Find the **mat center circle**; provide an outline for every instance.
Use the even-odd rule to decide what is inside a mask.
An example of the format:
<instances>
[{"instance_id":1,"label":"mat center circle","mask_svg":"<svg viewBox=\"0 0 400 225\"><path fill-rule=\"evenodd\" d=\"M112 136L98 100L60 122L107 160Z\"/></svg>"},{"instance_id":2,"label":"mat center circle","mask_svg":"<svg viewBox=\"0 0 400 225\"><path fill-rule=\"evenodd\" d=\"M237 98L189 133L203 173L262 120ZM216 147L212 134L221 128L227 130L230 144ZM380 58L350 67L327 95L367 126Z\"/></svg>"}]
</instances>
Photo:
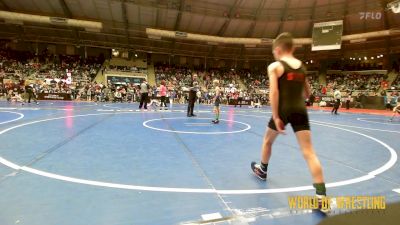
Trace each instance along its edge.
<instances>
[{"instance_id":1,"label":"mat center circle","mask_svg":"<svg viewBox=\"0 0 400 225\"><path fill-rule=\"evenodd\" d=\"M251 126L249 124L242 122L231 120L220 119L218 124L214 124L211 122L214 118L199 118L177 117L172 118L167 118L153 119L143 122L143 126L147 128L159 131L166 132L178 133L189 134L200 134L204 135L207 134L212 135L219 134L223 134L240 133L251 129Z\"/></svg>"}]
</instances>

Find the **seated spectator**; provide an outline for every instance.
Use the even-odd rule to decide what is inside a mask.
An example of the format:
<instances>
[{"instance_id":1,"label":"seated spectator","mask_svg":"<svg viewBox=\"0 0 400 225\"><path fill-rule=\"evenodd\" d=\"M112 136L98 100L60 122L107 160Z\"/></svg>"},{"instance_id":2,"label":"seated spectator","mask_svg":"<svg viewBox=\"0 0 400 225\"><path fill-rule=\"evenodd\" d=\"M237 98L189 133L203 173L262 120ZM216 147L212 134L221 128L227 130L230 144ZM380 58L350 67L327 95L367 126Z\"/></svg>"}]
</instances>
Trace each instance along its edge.
<instances>
[{"instance_id":1,"label":"seated spectator","mask_svg":"<svg viewBox=\"0 0 400 225\"><path fill-rule=\"evenodd\" d=\"M121 102L122 104L122 92L121 94L120 90L117 90L114 94L114 102Z\"/></svg>"}]
</instances>

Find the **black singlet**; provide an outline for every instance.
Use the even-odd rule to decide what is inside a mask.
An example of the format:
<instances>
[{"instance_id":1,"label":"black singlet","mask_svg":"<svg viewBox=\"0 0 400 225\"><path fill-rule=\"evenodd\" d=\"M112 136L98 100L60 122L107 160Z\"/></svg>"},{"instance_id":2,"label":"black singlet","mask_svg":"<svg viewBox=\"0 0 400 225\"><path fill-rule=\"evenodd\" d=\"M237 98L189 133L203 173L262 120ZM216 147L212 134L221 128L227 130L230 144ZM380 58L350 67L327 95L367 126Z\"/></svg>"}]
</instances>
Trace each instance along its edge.
<instances>
[{"instance_id":1,"label":"black singlet","mask_svg":"<svg viewBox=\"0 0 400 225\"><path fill-rule=\"evenodd\" d=\"M305 104L304 91L306 79L306 70L303 64L300 68L296 69L291 68L285 61L279 61L282 65L284 69L282 76L278 78L279 100L279 105L278 112L279 116L286 126L289 122L295 132L303 130L310 130L308 116ZM268 125L272 129L277 130L274 123L272 117Z\"/></svg>"}]
</instances>

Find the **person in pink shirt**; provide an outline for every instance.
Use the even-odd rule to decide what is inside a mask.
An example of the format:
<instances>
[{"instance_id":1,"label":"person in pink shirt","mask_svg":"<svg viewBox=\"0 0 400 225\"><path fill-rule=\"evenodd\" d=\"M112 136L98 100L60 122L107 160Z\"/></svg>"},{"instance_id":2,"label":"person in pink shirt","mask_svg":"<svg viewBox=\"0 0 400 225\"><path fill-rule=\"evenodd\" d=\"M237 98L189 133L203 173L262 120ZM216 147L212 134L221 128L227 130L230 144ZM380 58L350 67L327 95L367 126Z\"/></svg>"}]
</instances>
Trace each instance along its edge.
<instances>
[{"instance_id":1,"label":"person in pink shirt","mask_svg":"<svg viewBox=\"0 0 400 225\"><path fill-rule=\"evenodd\" d=\"M167 95L167 89L165 85L166 85L166 84L165 80L162 80L161 83L160 87L160 91L161 101L160 110L167 110L168 108L167 103L166 105Z\"/></svg>"},{"instance_id":2,"label":"person in pink shirt","mask_svg":"<svg viewBox=\"0 0 400 225\"><path fill-rule=\"evenodd\" d=\"M326 95L327 91L326 87L322 87L321 93L324 95Z\"/></svg>"}]
</instances>

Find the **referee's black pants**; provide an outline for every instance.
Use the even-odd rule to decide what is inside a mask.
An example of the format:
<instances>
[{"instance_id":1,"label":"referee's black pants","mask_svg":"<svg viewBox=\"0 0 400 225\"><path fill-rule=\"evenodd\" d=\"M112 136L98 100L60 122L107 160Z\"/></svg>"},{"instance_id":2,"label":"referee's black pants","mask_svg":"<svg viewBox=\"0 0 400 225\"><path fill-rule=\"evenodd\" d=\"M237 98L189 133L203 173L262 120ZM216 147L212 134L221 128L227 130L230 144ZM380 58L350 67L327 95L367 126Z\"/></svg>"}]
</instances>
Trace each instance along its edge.
<instances>
[{"instance_id":1,"label":"referee's black pants","mask_svg":"<svg viewBox=\"0 0 400 225\"><path fill-rule=\"evenodd\" d=\"M32 92L28 92L28 103L31 103L31 99L35 100L33 101L36 102L37 102L35 94Z\"/></svg>"},{"instance_id":2,"label":"referee's black pants","mask_svg":"<svg viewBox=\"0 0 400 225\"><path fill-rule=\"evenodd\" d=\"M194 110L194 106L195 104L196 98L189 98L187 112L187 116L191 116L195 115L193 114Z\"/></svg>"},{"instance_id":3,"label":"referee's black pants","mask_svg":"<svg viewBox=\"0 0 400 225\"><path fill-rule=\"evenodd\" d=\"M142 93L141 96L140 102L139 109L143 109L142 108L144 104L144 109L147 109L147 103L148 97L148 93Z\"/></svg>"},{"instance_id":4,"label":"referee's black pants","mask_svg":"<svg viewBox=\"0 0 400 225\"><path fill-rule=\"evenodd\" d=\"M333 113L337 114L338 109L339 109L341 101L340 103L340 99L336 99L336 101L333 108L331 113Z\"/></svg>"}]
</instances>

